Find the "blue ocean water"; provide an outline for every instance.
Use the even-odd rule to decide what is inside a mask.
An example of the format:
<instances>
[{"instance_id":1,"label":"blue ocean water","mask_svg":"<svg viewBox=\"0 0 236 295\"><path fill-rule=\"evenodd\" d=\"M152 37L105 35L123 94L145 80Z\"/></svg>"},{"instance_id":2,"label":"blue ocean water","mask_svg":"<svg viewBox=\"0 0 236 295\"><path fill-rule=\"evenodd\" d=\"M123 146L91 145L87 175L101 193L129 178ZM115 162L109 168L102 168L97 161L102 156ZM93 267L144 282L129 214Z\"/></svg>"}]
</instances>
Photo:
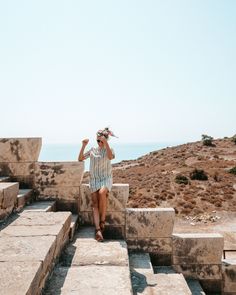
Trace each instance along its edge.
<instances>
[{"instance_id":1,"label":"blue ocean water","mask_svg":"<svg viewBox=\"0 0 236 295\"><path fill-rule=\"evenodd\" d=\"M134 144L113 144L110 146L114 149L116 157L111 163L116 163L125 160L130 160L135 159L148 153L152 151L158 150L166 147L176 145L176 143L150 143L146 144L142 143L136 143ZM76 161L82 144L43 144L39 158L39 161ZM85 163L85 170L89 170L89 159ZM87 150L91 147L89 144L86 150Z\"/></svg>"}]
</instances>

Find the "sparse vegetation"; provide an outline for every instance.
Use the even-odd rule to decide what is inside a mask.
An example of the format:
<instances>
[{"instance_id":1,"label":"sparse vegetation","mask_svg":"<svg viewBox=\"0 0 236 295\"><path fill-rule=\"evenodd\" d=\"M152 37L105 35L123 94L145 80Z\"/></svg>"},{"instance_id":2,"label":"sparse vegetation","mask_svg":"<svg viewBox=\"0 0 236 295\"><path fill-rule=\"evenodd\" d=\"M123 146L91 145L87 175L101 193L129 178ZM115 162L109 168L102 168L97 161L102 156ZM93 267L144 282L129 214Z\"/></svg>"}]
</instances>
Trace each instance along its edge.
<instances>
[{"instance_id":1,"label":"sparse vegetation","mask_svg":"<svg viewBox=\"0 0 236 295\"><path fill-rule=\"evenodd\" d=\"M236 143L236 133L232 138L232 141L235 145Z\"/></svg>"},{"instance_id":2,"label":"sparse vegetation","mask_svg":"<svg viewBox=\"0 0 236 295\"><path fill-rule=\"evenodd\" d=\"M236 175L236 166L232 168L229 170L229 173Z\"/></svg>"},{"instance_id":3,"label":"sparse vegetation","mask_svg":"<svg viewBox=\"0 0 236 295\"><path fill-rule=\"evenodd\" d=\"M202 141L204 146L214 146L213 143L213 137L209 136L210 135L203 134L202 137Z\"/></svg>"},{"instance_id":4,"label":"sparse vegetation","mask_svg":"<svg viewBox=\"0 0 236 295\"><path fill-rule=\"evenodd\" d=\"M187 185L189 182L188 178L185 176L180 174L175 177L175 182L179 184L183 184Z\"/></svg>"},{"instance_id":5,"label":"sparse vegetation","mask_svg":"<svg viewBox=\"0 0 236 295\"><path fill-rule=\"evenodd\" d=\"M190 174L190 179L195 180L205 181L208 180L208 177L205 171L203 170L198 169L194 169Z\"/></svg>"}]
</instances>

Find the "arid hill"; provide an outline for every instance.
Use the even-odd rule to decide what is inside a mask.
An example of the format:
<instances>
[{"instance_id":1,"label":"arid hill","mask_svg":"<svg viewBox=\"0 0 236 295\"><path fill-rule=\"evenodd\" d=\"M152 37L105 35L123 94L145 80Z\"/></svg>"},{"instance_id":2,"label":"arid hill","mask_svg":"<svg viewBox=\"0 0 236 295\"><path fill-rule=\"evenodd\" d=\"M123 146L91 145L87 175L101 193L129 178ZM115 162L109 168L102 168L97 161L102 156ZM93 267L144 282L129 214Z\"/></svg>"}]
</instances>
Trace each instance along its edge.
<instances>
[{"instance_id":1,"label":"arid hill","mask_svg":"<svg viewBox=\"0 0 236 295\"><path fill-rule=\"evenodd\" d=\"M228 171L236 165L236 145L231 138L221 139L213 140L213 146L205 146L202 141L180 145L175 147L171 147L152 152L135 160L123 161L113 165L113 171L114 183L129 183L130 187L130 196L127 206L136 208L141 207L174 207L178 216L189 215L195 216L211 212L224 210L231 211L236 211L236 175ZM84 182L88 182L88 175L85 175ZM193 179L199 177L208 180L199 180ZM195 169L199 170L193 173Z\"/></svg>"}]
</instances>

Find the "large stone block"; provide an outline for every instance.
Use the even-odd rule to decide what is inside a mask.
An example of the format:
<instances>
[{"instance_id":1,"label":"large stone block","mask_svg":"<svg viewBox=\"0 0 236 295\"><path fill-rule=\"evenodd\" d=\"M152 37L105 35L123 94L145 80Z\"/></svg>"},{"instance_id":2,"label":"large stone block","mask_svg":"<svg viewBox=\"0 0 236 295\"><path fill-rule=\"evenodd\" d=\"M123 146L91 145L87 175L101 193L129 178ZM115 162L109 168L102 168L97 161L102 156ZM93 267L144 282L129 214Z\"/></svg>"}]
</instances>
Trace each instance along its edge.
<instances>
[{"instance_id":1,"label":"large stone block","mask_svg":"<svg viewBox=\"0 0 236 295\"><path fill-rule=\"evenodd\" d=\"M42 270L42 261L20 261L12 263L12 261L5 262L0 262L0 278L1 276L0 285L0 295L6 294L6 295L10 294L19 295L25 294L30 295L36 295L40 294L40 282Z\"/></svg>"},{"instance_id":2,"label":"large stone block","mask_svg":"<svg viewBox=\"0 0 236 295\"><path fill-rule=\"evenodd\" d=\"M126 208L126 237L129 238L165 238L171 237L173 231L174 221L175 212L173 208Z\"/></svg>"},{"instance_id":3,"label":"large stone block","mask_svg":"<svg viewBox=\"0 0 236 295\"><path fill-rule=\"evenodd\" d=\"M81 183L83 175L84 169L84 162L75 161L73 162L39 162L35 164L35 184L36 188L62 187L79 187Z\"/></svg>"},{"instance_id":4,"label":"large stone block","mask_svg":"<svg viewBox=\"0 0 236 295\"><path fill-rule=\"evenodd\" d=\"M221 264L221 261L224 243L223 236L219 234L209 233L204 234L204 233L195 233L191 234L173 234L173 264L176 265L204 264Z\"/></svg>"},{"instance_id":5,"label":"large stone block","mask_svg":"<svg viewBox=\"0 0 236 295\"><path fill-rule=\"evenodd\" d=\"M234 260L229 260L227 259L223 261L222 268L223 286L223 294L232 295L236 294L236 261Z\"/></svg>"},{"instance_id":6,"label":"large stone block","mask_svg":"<svg viewBox=\"0 0 236 295\"><path fill-rule=\"evenodd\" d=\"M17 195L19 191L19 184L17 183L7 183L1 182L0 185L0 220L3 219L9 215L17 204Z\"/></svg>"},{"instance_id":7,"label":"large stone block","mask_svg":"<svg viewBox=\"0 0 236 295\"><path fill-rule=\"evenodd\" d=\"M176 272L181 273L187 278L201 280L221 280L222 278L222 267L220 264L212 265L194 264L190 264L188 265L173 265L173 268Z\"/></svg>"},{"instance_id":8,"label":"large stone block","mask_svg":"<svg viewBox=\"0 0 236 295\"><path fill-rule=\"evenodd\" d=\"M128 249L132 251L133 252L155 253L163 254L167 254L171 255L172 251L172 239L170 238L158 238L154 239L148 238L141 239L137 238L127 238L126 240L128 247Z\"/></svg>"},{"instance_id":9,"label":"large stone block","mask_svg":"<svg viewBox=\"0 0 236 295\"><path fill-rule=\"evenodd\" d=\"M73 243L66 248L65 253L66 257L70 258L69 265L75 266L88 265L111 265L124 266L128 266L128 262L127 247L125 241L119 240L121 241L110 241L108 240L102 243L98 243L94 238L90 239L77 238Z\"/></svg>"},{"instance_id":10,"label":"large stone block","mask_svg":"<svg viewBox=\"0 0 236 295\"><path fill-rule=\"evenodd\" d=\"M125 210L129 195L129 185L127 184L121 184L115 183L117 184L113 184L111 192L109 193L107 210L110 211L123 211ZM91 211L92 206L92 202L90 189L88 184L82 184L80 190L80 211Z\"/></svg>"},{"instance_id":11,"label":"large stone block","mask_svg":"<svg viewBox=\"0 0 236 295\"><path fill-rule=\"evenodd\" d=\"M129 295L133 294L130 279L130 275L128 266L98 265L85 265L87 266L65 267L55 267L54 274L49 283L49 284L44 293L45 295L58 294L69 295L69 294L92 295L96 294L107 295Z\"/></svg>"},{"instance_id":12,"label":"large stone block","mask_svg":"<svg viewBox=\"0 0 236 295\"><path fill-rule=\"evenodd\" d=\"M36 236L26 237L0 236L0 261L7 261L12 263L22 261L44 261L43 266L43 273L46 274L50 268L52 263L55 258L56 242L56 236L41 236L40 239Z\"/></svg>"},{"instance_id":13,"label":"large stone block","mask_svg":"<svg viewBox=\"0 0 236 295\"><path fill-rule=\"evenodd\" d=\"M78 202L79 196L79 187L72 187L74 186L68 187L67 186L63 187L56 186L54 187L41 187L37 189L37 193L38 195L37 199L42 200L56 200L73 201Z\"/></svg>"},{"instance_id":14,"label":"large stone block","mask_svg":"<svg viewBox=\"0 0 236 295\"><path fill-rule=\"evenodd\" d=\"M38 159L41 148L42 143L42 139L40 138L1 138L0 141L0 162L36 162Z\"/></svg>"}]
</instances>

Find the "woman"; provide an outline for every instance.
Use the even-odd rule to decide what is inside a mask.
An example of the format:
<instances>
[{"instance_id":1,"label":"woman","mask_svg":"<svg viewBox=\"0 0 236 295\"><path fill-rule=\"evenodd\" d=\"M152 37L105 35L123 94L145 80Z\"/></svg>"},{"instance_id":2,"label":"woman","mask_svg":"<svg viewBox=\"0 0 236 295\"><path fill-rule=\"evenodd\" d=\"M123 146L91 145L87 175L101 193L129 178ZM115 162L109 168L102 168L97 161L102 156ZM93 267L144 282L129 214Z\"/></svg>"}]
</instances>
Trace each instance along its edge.
<instances>
[{"instance_id":1,"label":"woman","mask_svg":"<svg viewBox=\"0 0 236 295\"><path fill-rule=\"evenodd\" d=\"M112 171L111 160L115 158L115 154L113 149L109 145L108 141L110 136L115 136L112 131L110 131L108 127L103 130L99 130L97 133L97 139L98 147L91 148L88 152L84 153L85 148L90 140L85 138L82 142L82 146L79 155L78 160L82 161L90 157L90 187L92 199L93 211L93 215L95 227L95 239L98 241L103 241L103 233L105 226L105 222L107 203L107 198L108 194L112 187Z\"/></svg>"}]
</instances>

